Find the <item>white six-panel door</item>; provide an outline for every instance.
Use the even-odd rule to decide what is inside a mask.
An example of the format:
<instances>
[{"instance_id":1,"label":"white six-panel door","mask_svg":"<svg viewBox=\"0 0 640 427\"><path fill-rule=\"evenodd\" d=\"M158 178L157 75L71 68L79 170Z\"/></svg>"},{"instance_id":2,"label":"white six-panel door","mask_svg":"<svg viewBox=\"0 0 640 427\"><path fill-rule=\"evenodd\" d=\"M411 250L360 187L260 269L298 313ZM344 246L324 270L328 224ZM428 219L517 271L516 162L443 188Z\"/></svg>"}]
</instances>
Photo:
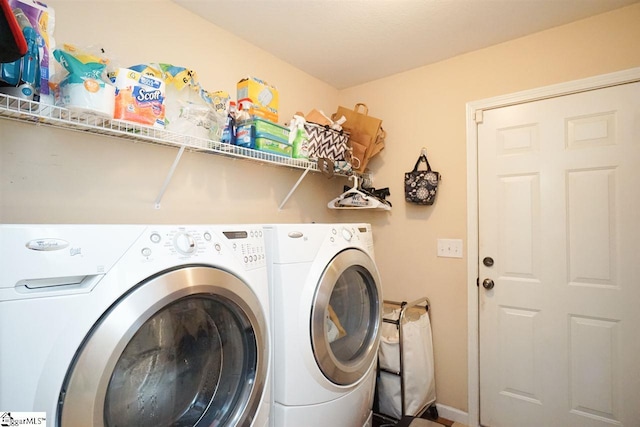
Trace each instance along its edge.
<instances>
[{"instance_id":1,"label":"white six-panel door","mask_svg":"<svg viewBox=\"0 0 640 427\"><path fill-rule=\"evenodd\" d=\"M480 424L493 427L577 427L640 426L640 82L484 111L478 127L478 223Z\"/></svg>"}]
</instances>

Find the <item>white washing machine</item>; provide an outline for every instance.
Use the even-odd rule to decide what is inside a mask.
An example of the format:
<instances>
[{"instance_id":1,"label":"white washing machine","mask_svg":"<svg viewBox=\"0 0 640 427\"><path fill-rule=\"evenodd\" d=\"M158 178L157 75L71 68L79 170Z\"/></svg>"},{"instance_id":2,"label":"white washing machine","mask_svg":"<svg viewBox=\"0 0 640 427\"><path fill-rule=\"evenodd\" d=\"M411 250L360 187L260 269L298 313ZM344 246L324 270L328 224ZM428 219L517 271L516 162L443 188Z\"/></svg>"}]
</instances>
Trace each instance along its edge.
<instances>
[{"instance_id":1,"label":"white washing machine","mask_svg":"<svg viewBox=\"0 0 640 427\"><path fill-rule=\"evenodd\" d=\"M68 427L135 426L268 426L271 405L270 362L269 299L263 229L258 226L232 225L194 226L136 225L0 225L0 410L12 412L45 412L48 426Z\"/></svg>"},{"instance_id":2,"label":"white washing machine","mask_svg":"<svg viewBox=\"0 0 640 427\"><path fill-rule=\"evenodd\" d=\"M283 224L265 226L265 233L271 294L274 373L274 385L272 418L274 427L358 427L371 425L382 302L380 278L375 264L371 228L370 224Z\"/></svg>"}]
</instances>

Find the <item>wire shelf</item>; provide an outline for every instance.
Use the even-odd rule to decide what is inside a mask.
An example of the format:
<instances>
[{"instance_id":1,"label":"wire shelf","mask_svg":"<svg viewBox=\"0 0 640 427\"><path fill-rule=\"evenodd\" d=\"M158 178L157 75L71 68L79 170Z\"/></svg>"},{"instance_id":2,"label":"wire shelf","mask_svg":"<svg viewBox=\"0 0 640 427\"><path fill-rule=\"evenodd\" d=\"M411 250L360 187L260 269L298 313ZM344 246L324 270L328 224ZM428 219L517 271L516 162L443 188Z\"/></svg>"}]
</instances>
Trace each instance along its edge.
<instances>
[{"instance_id":1,"label":"wire shelf","mask_svg":"<svg viewBox=\"0 0 640 427\"><path fill-rule=\"evenodd\" d=\"M290 158L279 155L223 143L217 141L190 136L164 130L117 120L104 118L91 114L74 112L64 108L18 98L0 93L0 118L45 125L68 130L78 131L130 140L140 142L144 142L187 149L191 151L199 151L264 163L305 170L318 171L317 163L310 160Z\"/></svg>"}]
</instances>

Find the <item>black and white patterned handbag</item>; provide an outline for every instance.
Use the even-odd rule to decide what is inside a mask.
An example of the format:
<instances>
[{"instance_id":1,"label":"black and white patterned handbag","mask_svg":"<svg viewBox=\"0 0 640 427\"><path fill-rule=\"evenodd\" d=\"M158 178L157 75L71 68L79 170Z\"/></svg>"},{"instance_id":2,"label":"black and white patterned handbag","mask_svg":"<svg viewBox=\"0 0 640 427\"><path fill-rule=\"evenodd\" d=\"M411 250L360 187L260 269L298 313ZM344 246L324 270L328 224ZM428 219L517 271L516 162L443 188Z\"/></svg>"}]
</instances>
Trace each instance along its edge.
<instances>
[{"instance_id":1,"label":"black and white patterned handbag","mask_svg":"<svg viewBox=\"0 0 640 427\"><path fill-rule=\"evenodd\" d=\"M423 205L432 205L435 199L439 181L441 177L439 173L432 170L427 158L426 154L422 154L418 159L413 170L405 173L405 198L407 202ZM425 162L428 170L418 170L419 166L421 162Z\"/></svg>"},{"instance_id":2,"label":"black and white patterned handbag","mask_svg":"<svg viewBox=\"0 0 640 427\"><path fill-rule=\"evenodd\" d=\"M337 131L326 126L311 122L306 122L304 126L308 136L308 150L310 159L326 158L333 160L347 160L348 143L349 139L349 133L345 131Z\"/></svg>"}]
</instances>

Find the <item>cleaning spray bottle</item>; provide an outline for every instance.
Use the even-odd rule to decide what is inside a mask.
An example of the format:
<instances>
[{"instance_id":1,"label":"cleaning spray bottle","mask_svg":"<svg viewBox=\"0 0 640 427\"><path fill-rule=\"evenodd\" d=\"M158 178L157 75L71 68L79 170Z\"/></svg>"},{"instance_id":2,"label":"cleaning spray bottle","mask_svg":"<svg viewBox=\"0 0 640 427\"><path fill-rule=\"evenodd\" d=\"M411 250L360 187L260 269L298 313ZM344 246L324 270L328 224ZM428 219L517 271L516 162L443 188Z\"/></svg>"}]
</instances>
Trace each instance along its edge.
<instances>
[{"instance_id":1,"label":"cleaning spray bottle","mask_svg":"<svg viewBox=\"0 0 640 427\"><path fill-rule=\"evenodd\" d=\"M2 64L0 67L0 92L17 97L30 100L39 101L40 69L40 60L38 42L38 33L33 27L24 13L21 9L15 8L13 12L27 42L27 53L21 58L11 63Z\"/></svg>"},{"instance_id":2,"label":"cleaning spray bottle","mask_svg":"<svg viewBox=\"0 0 640 427\"><path fill-rule=\"evenodd\" d=\"M235 144L236 134L235 130L236 110L236 104L234 101L230 101L229 106L229 113L228 113L224 128L222 132L221 142L229 144Z\"/></svg>"},{"instance_id":3,"label":"cleaning spray bottle","mask_svg":"<svg viewBox=\"0 0 640 427\"><path fill-rule=\"evenodd\" d=\"M292 157L297 158L308 159L309 152L308 151L308 135L304 127L306 121L304 117L296 114L293 117L289 125L290 132L289 133L289 142L292 146Z\"/></svg>"}]
</instances>

